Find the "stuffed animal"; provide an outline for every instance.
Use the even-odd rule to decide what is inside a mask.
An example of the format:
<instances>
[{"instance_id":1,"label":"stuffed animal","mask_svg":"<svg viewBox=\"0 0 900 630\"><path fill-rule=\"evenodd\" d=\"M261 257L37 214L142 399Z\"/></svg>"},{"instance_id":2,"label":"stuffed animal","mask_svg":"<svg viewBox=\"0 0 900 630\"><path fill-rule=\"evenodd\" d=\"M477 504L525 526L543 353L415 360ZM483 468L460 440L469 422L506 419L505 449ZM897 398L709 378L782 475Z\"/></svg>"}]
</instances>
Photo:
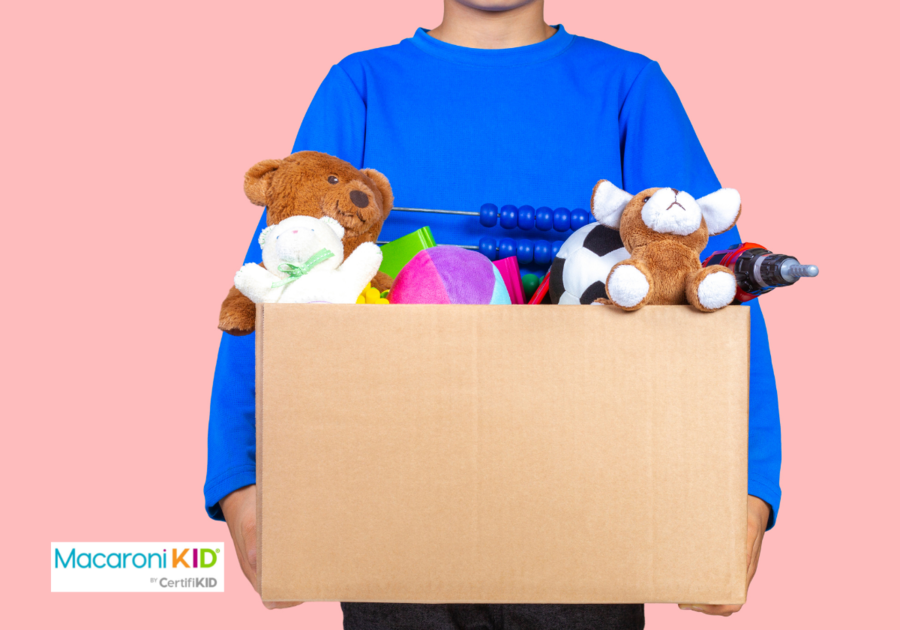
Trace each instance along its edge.
<instances>
[{"instance_id":1,"label":"stuffed animal","mask_svg":"<svg viewBox=\"0 0 900 630\"><path fill-rule=\"evenodd\" d=\"M268 302L295 303L355 303L360 293L375 275L382 260L382 253L376 244L362 242L348 258L344 261L342 240L345 229L331 217L317 218L298 216L285 219L276 225L267 227L259 237L265 268L255 263L247 263L235 274L235 287L254 303Z\"/></svg>"},{"instance_id":2,"label":"stuffed animal","mask_svg":"<svg viewBox=\"0 0 900 630\"><path fill-rule=\"evenodd\" d=\"M389 295L390 304L511 304L509 293L497 267L484 254L453 246L437 246L420 251L403 268L398 274Z\"/></svg>"},{"instance_id":3,"label":"stuffed animal","mask_svg":"<svg viewBox=\"0 0 900 630\"><path fill-rule=\"evenodd\" d=\"M301 151L281 160L265 160L253 166L245 175L244 190L247 197L254 204L267 207L267 226L274 226L290 216L331 217L344 228L343 246L344 254L349 257L361 243L376 241L383 224L393 206L393 194L387 178L373 169L358 169L338 158L314 151ZM255 304L233 286L222 305L219 320L219 329L234 335L244 335L253 332L255 325ZM382 291L391 289L392 279L379 272L373 280L373 286Z\"/></svg>"},{"instance_id":4,"label":"stuffed animal","mask_svg":"<svg viewBox=\"0 0 900 630\"><path fill-rule=\"evenodd\" d=\"M669 188L651 188L632 196L606 180L600 180L594 187L591 204L592 213L600 224L619 231L622 241L630 256L613 265L606 280L605 287L609 301L629 312L648 304L670 305L688 303L706 313L723 308L733 301L736 291L736 282L732 270L720 265L702 267L699 258L711 235L723 233L735 225L741 210L740 194L735 190L724 188L696 200L687 192Z\"/></svg>"}]
</instances>

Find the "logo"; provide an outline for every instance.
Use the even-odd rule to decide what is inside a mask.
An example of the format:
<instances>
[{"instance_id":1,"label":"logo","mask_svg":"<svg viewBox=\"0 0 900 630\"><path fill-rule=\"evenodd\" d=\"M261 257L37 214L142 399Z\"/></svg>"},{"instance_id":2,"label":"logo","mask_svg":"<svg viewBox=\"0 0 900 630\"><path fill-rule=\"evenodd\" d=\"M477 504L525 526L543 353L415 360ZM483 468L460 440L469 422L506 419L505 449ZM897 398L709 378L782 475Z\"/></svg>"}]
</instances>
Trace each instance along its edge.
<instances>
[{"instance_id":1,"label":"logo","mask_svg":"<svg viewBox=\"0 0 900 630\"><path fill-rule=\"evenodd\" d=\"M51 543L51 592L224 592L224 544L220 543Z\"/></svg>"}]
</instances>

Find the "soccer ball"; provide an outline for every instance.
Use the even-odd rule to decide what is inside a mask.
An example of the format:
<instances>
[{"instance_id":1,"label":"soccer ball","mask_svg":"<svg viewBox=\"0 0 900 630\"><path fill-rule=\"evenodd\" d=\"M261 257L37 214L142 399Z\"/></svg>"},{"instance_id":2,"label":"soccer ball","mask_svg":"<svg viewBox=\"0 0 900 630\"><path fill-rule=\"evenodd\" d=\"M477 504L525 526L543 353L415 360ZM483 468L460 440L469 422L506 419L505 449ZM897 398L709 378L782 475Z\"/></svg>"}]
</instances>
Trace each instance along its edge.
<instances>
[{"instance_id":1,"label":"soccer ball","mask_svg":"<svg viewBox=\"0 0 900 630\"><path fill-rule=\"evenodd\" d=\"M589 304L600 298L607 298L605 283L612 267L617 263L631 256L623 245L618 232L600 224L592 222L577 230L564 242L550 268L549 292L551 304Z\"/></svg>"}]
</instances>

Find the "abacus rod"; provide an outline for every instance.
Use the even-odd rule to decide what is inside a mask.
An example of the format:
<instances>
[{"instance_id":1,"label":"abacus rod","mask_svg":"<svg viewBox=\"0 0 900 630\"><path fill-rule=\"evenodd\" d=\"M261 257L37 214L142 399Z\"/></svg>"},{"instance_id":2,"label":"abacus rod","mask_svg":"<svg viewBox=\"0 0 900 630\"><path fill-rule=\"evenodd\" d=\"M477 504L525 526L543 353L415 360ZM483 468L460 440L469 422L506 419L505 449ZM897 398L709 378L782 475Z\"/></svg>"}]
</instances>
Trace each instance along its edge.
<instances>
[{"instance_id":1,"label":"abacus rod","mask_svg":"<svg viewBox=\"0 0 900 630\"><path fill-rule=\"evenodd\" d=\"M471 250L479 250L478 246L451 245L453 246ZM383 245L388 243L391 241L376 241L375 244L378 245ZM445 245L443 244L438 244L441 245Z\"/></svg>"},{"instance_id":2,"label":"abacus rod","mask_svg":"<svg viewBox=\"0 0 900 630\"><path fill-rule=\"evenodd\" d=\"M394 207L392 211L402 211L428 213L445 214L455 215L476 216L480 216L480 213L476 212L466 211L442 210L432 209L408 208L402 207Z\"/></svg>"}]
</instances>

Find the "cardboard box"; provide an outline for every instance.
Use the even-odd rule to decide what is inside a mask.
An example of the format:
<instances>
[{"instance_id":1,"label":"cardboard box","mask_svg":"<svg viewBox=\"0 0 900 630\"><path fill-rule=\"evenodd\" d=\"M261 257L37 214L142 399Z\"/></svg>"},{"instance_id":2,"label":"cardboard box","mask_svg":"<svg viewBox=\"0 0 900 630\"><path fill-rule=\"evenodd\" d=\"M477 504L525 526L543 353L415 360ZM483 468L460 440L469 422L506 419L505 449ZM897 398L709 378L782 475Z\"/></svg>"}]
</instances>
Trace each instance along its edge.
<instances>
[{"instance_id":1,"label":"cardboard box","mask_svg":"<svg viewBox=\"0 0 900 630\"><path fill-rule=\"evenodd\" d=\"M630 603L651 602L740 603L745 600L749 341L749 309L735 306L707 315L686 307L648 307L630 314L611 307L543 306L264 305L257 312L258 566L263 600L453 603Z\"/></svg>"}]
</instances>

